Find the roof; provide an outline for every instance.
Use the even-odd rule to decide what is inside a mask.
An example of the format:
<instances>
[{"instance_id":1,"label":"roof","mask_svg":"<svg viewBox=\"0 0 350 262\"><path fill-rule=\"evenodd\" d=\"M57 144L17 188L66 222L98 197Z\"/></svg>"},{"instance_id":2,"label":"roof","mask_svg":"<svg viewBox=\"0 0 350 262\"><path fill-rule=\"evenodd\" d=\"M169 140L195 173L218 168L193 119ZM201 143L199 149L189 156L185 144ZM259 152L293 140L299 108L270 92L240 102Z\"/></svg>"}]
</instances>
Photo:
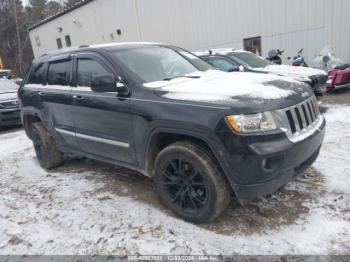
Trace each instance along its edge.
<instances>
[{"instance_id":1,"label":"roof","mask_svg":"<svg viewBox=\"0 0 350 262\"><path fill-rule=\"evenodd\" d=\"M233 53L245 53L250 52L244 50L232 48L218 48L216 49L212 49L205 51L197 51L193 53L197 55L197 56L201 56L218 55L227 55Z\"/></svg>"},{"instance_id":2,"label":"roof","mask_svg":"<svg viewBox=\"0 0 350 262\"><path fill-rule=\"evenodd\" d=\"M28 29L30 31L40 26L53 20L70 12L76 9L93 1L95 0L82 0L71 6L66 8L60 12L59 12L36 23L30 26Z\"/></svg>"},{"instance_id":3,"label":"roof","mask_svg":"<svg viewBox=\"0 0 350 262\"><path fill-rule=\"evenodd\" d=\"M82 51L94 49L98 49L116 47L126 47L130 46L131 47L136 46L165 45L167 44L155 42L123 42L115 43L111 42L113 43L109 43L90 45L83 45L60 49L51 51L42 55L33 61L34 63L51 57L56 56L68 54L77 50L82 50Z\"/></svg>"}]
</instances>

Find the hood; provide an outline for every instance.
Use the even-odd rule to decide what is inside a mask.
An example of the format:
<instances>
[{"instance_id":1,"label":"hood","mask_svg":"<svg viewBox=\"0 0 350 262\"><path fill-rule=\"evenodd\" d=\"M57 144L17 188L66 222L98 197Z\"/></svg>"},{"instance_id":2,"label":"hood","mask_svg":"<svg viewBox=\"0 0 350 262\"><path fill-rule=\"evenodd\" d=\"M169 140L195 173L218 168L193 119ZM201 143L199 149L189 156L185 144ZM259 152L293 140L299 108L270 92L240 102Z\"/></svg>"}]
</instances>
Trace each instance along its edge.
<instances>
[{"instance_id":1,"label":"hood","mask_svg":"<svg viewBox=\"0 0 350 262\"><path fill-rule=\"evenodd\" d=\"M168 99L177 100L225 105L232 107L260 110L268 108L273 109L281 108L290 106L300 102L313 95L312 91L307 85L289 78L265 74L235 72L229 73L216 70L208 70L210 71L194 73L191 75L199 75L197 79L183 77L174 79L170 81L161 81L148 83L144 83L144 87L153 89L158 96Z\"/></svg>"},{"instance_id":2,"label":"hood","mask_svg":"<svg viewBox=\"0 0 350 262\"><path fill-rule=\"evenodd\" d=\"M254 69L258 71L263 71L269 73L275 74L277 75L289 77L299 81L310 81L310 77L313 76L318 75L322 75L326 76L327 74L325 71L318 69L307 67L303 67L284 65L271 65L264 68L258 69Z\"/></svg>"},{"instance_id":3,"label":"hood","mask_svg":"<svg viewBox=\"0 0 350 262\"><path fill-rule=\"evenodd\" d=\"M0 101L15 100L17 100L17 93L18 87L15 83L10 80L4 79L0 79Z\"/></svg>"}]
</instances>

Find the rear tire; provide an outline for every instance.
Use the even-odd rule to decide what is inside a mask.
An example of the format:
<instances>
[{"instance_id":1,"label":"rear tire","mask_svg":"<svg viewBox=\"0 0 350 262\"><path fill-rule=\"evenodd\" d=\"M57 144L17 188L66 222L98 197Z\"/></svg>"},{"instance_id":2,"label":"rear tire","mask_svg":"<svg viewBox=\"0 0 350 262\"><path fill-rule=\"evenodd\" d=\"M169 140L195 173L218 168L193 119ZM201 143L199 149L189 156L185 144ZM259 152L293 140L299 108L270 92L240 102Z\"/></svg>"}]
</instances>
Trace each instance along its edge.
<instances>
[{"instance_id":1,"label":"rear tire","mask_svg":"<svg viewBox=\"0 0 350 262\"><path fill-rule=\"evenodd\" d=\"M64 159L62 153L58 149L54 140L50 135L44 125L40 122L34 122L32 128L32 139L37 158L41 166L46 169L51 169L58 166L62 164Z\"/></svg>"},{"instance_id":2,"label":"rear tire","mask_svg":"<svg viewBox=\"0 0 350 262\"><path fill-rule=\"evenodd\" d=\"M227 208L232 198L231 190L228 183L212 155L208 150L191 142L181 141L170 145L160 152L155 162L154 179L160 196L164 203L177 215L187 221L197 223L204 223L215 219Z\"/></svg>"}]
</instances>

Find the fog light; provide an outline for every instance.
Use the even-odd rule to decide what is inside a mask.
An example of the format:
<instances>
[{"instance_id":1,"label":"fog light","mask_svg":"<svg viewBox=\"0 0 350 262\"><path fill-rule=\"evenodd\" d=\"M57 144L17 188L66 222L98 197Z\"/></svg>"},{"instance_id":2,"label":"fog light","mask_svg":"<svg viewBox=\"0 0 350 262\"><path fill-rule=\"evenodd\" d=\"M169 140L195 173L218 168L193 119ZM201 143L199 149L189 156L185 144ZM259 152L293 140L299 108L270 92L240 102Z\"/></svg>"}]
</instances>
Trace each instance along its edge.
<instances>
[{"instance_id":1,"label":"fog light","mask_svg":"<svg viewBox=\"0 0 350 262\"><path fill-rule=\"evenodd\" d=\"M271 171L273 170L273 166L271 165L269 160L267 159L263 159L262 162L262 168L266 171Z\"/></svg>"}]
</instances>

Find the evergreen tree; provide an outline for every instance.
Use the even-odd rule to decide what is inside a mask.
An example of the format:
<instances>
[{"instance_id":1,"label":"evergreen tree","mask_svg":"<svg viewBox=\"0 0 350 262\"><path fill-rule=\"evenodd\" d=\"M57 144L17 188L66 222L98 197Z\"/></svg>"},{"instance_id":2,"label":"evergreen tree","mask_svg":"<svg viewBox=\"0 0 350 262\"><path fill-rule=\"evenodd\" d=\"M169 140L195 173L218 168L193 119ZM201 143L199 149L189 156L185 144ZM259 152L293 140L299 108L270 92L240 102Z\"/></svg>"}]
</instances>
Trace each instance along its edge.
<instances>
[{"instance_id":1,"label":"evergreen tree","mask_svg":"<svg viewBox=\"0 0 350 262\"><path fill-rule=\"evenodd\" d=\"M24 8L21 0L0 0L0 56L4 62L7 69L12 69L14 73L22 77L26 70L29 66L33 58L33 54L28 32L28 28L32 25L62 10L63 6L58 1L36 0L29 0L29 4Z\"/></svg>"}]
</instances>

